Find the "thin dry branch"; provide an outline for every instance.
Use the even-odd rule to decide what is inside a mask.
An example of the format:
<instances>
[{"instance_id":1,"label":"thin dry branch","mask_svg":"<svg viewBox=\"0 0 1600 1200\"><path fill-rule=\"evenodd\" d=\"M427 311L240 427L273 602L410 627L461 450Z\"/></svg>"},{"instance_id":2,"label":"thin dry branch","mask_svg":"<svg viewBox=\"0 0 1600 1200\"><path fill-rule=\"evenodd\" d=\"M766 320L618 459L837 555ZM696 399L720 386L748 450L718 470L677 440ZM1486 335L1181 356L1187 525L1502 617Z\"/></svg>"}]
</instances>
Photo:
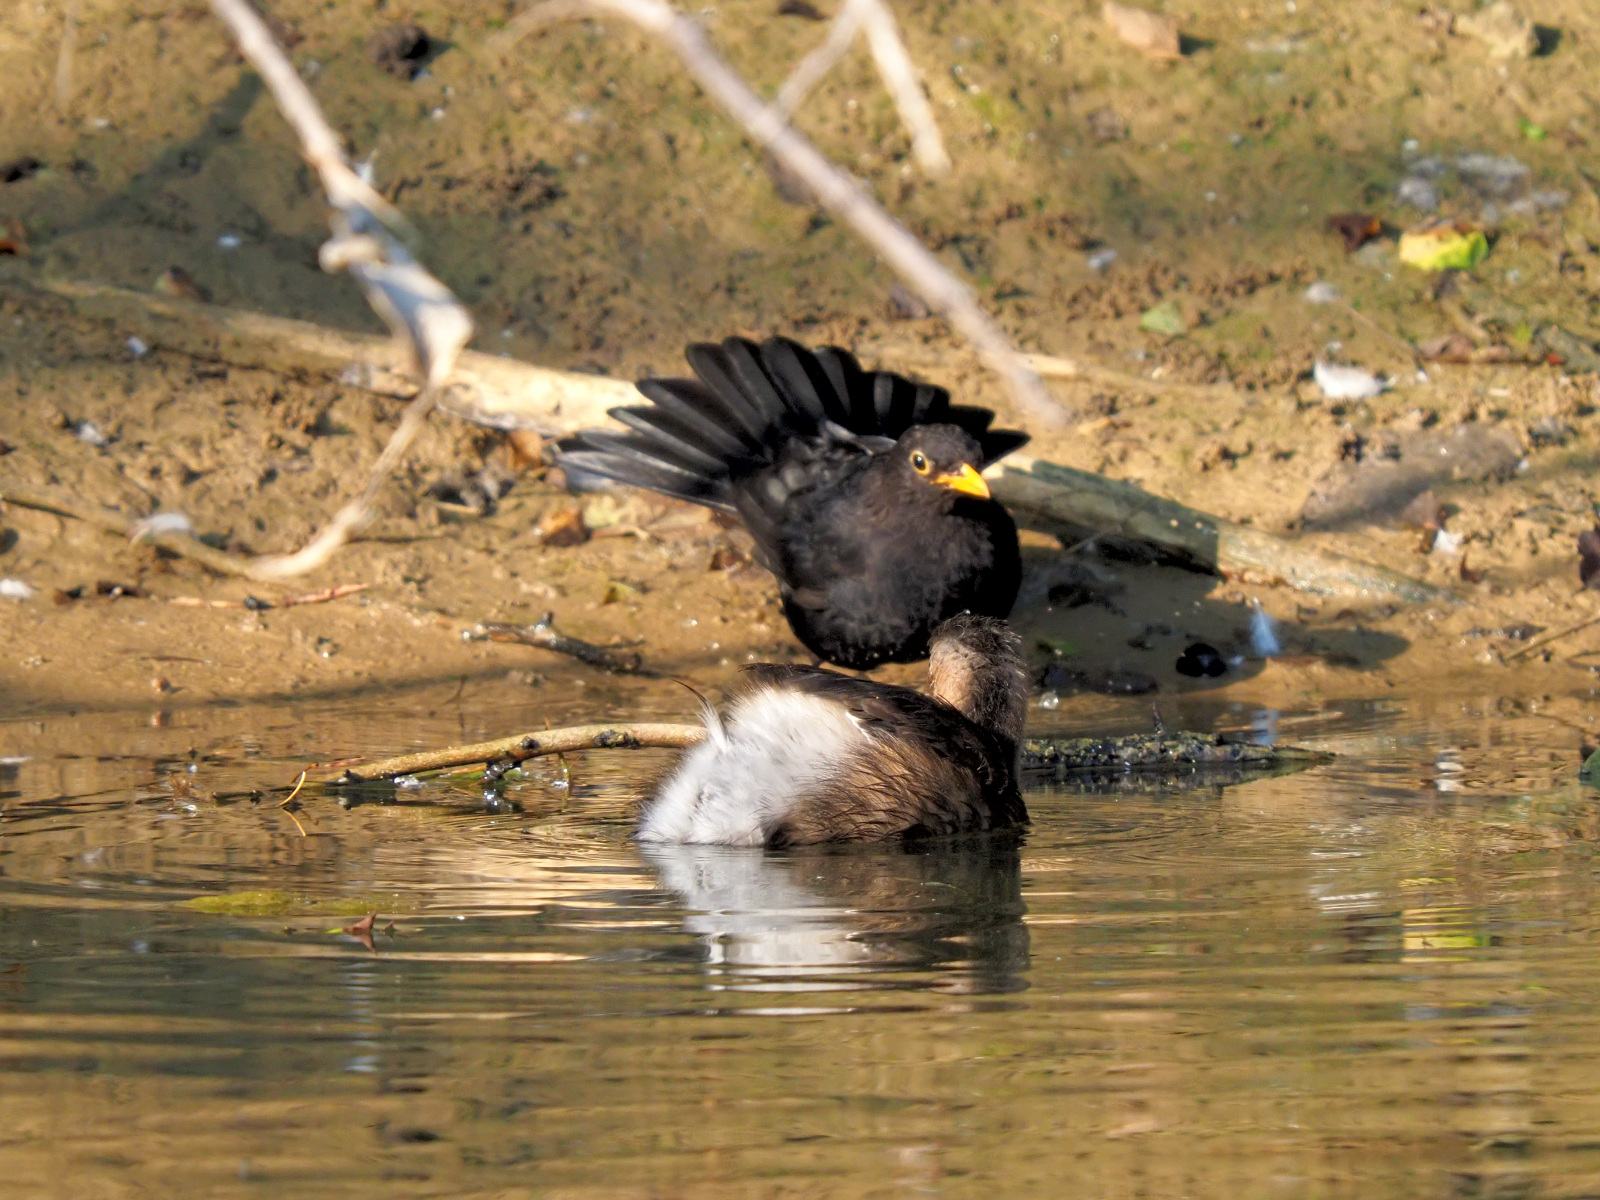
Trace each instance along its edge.
<instances>
[{"instance_id":1,"label":"thin dry branch","mask_svg":"<svg viewBox=\"0 0 1600 1200\"><path fill-rule=\"evenodd\" d=\"M895 103L902 120L912 135L914 154L925 172L934 176L944 175L950 170L951 162L944 148L937 124L890 11L883 0L850 0L860 6L862 22L871 52L880 74Z\"/></svg>"},{"instance_id":2,"label":"thin dry branch","mask_svg":"<svg viewBox=\"0 0 1600 1200\"><path fill-rule=\"evenodd\" d=\"M128 537L135 533L136 520L77 501L70 497L50 490L18 484L0 484L0 502L71 517L109 532ZM173 532L144 533L139 539L175 554L189 558L220 574L252 578L251 560L216 549L199 541L190 534Z\"/></svg>"},{"instance_id":3,"label":"thin dry branch","mask_svg":"<svg viewBox=\"0 0 1600 1200\"><path fill-rule=\"evenodd\" d=\"M699 743L707 735L704 726L661 723L635 723L631 724L598 724L539 731L477 744L462 745L398 756L372 763L344 767L317 777L314 782L329 785L362 783L418 773L473 765L511 761L592 749L685 748Z\"/></svg>"},{"instance_id":4,"label":"thin dry branch","mask_svg":"<svg viewBox=\"0 0 1600 1200\"><path fill-rule=\"evenodd\" d=\"M804 183L822 205L857 232L923 300L975 346L987 364L1005 379L1020 410L1039 425L1058 429L1069 417L964 283L954 276L926 247L874 200L863 184L830 162L757 95L714 49L700 25L662 0L589 0L582 6L570 0L549 0L514 17L493 45L504 48L535 29L582 12L622 16L665 41L705 91L744 127L751 139L790 174Z\"/></svg>"},{"instance_id":5,"label":"thin dry branch","mask_svg":"<svg viewBox=\"0 0 1600 1200\"><path fill-rule=\"evenodd\" d=\"M803 57L782 85L772 103L772 107L785 121L789 121L812 89L848 51L861 27L862 8L858 0L847 0L830 24L828 36L822 43Z\"/></svg>"},{"instance_id":6,"label":"thin dry branch","mask_svg":"<svg viewBox=\"0 0 1600 1200\"><path fill-rule=\"evenodd\" d=\"M426 271L393 233L408 231L402 218L345 159L341 143L314 98L260 16L246 0L211 0L213 10L230 28L242 52L264 79L280 110L300 139L304 158L317 170L334 213L330 222L335 236L321 248L320 261L325 270L348 269L394 334L409 347L424 384L372 470L359 496L342 507L313 539L294 554L256 558L247 571L253 578L275 580L305 573L327 561L370 517L370 502L415 437L472 332L472 320L450 291Z\"/></svg>"},{"instance_id":7,"label":"thin dry branch","mask_svg":"<svg viewBox=\"0 0 1600 1200\"><path fill-rule=\"evenodd\" d=\"M865 31L873 59L913 142L913 153L925 172L936 177L948 172L951 165L937 124L890 11L882 0L846 0L831 24L827 39L803 58L779 90L772 107L788 122L810 91L845 54L859 32Z\"/></svg>"},{"instance_id":8,"label":"thin dry branch","mask_svg":"<svg viewBox=\"0 0 1600 1200\"><path fill-rule=\"evenodd\" d=\"M63 30L58 52L54 87L56 106L61 116L68 116L74 91L74 69L76 48L78 37L80 0L66 0L63 17Z\"/></svg>"}]
</instances>

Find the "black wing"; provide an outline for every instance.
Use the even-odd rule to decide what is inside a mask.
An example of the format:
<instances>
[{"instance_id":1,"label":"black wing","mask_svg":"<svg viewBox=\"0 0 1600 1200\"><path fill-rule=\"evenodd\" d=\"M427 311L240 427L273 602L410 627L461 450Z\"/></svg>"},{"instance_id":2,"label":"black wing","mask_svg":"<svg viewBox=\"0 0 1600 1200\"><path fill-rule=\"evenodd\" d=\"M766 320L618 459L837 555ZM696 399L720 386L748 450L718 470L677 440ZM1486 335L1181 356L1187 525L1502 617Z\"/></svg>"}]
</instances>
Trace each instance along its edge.
<instances>
[{"instance_id":1,"label":"black wing","mask_svg":"<svg viewBox=\"0 0 1600 1200\"><path fill-rule=\"evenodd\" d=\"M1028 436L1016 430L991 430L991 410L951 404L947 390L887 372L864 372L850 353L834 346L814 350L777 337L760 344L738 337L715 344L693 344L685 352L697 379L644 379L637 387L652 404L617 408L610 413L631 432L584 430L557 444L556 461L564 467L740 515L758 525L797 490L816 486L845 468L850 458L875 452L916 424L955 424L981 445L982 468L1024 444ZM759 486L740 490L757 499L740 503L733 486L747 480ZM775 484L755 478L775 474Z\"/></svg>"}]
</instances>

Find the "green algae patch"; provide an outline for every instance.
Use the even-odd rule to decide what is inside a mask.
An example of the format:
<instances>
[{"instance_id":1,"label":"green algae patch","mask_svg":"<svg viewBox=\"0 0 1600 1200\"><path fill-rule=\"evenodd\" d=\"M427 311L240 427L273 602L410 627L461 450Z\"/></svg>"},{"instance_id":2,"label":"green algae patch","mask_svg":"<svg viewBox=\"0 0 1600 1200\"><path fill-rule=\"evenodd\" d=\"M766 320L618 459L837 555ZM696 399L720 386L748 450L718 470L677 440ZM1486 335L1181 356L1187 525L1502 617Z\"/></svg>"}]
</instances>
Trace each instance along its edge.
<instances>
[{"instance_id":1,"label":"green algae patch","mask_svg":"<svg viewBox=\"0 0 1600 1200\"><path fill-rule=\"evenodd\" d=\"M182 902L182 906L194 911L213 914L250 917L267 917L312 915L335 916L361 916L374 912L396 913L411 906L401 904L398 896L315 899L270 889L262 889L201 896Z\"/></svg>"}]
</instances>

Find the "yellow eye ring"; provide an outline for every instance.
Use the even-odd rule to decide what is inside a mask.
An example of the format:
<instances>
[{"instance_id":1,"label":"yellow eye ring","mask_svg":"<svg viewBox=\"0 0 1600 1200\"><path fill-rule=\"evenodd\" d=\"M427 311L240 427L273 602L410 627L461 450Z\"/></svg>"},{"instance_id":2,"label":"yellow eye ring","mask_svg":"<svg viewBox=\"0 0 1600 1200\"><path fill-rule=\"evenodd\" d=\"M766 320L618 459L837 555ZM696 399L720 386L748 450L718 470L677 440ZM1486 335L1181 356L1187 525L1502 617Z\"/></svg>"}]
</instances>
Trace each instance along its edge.
<instances>
[{"instance_id":1,"label":"yellow eye ring","mask_svg":"<svg viewBox=\"0 0 1600 1200\"><path fill-rule=\"evenodd\" d=\"M910 456L910 461L913 468L918 474L927 475L931 469L931 465L923 453L919 451L915 451Z\"/></svg>"}]
</instances>

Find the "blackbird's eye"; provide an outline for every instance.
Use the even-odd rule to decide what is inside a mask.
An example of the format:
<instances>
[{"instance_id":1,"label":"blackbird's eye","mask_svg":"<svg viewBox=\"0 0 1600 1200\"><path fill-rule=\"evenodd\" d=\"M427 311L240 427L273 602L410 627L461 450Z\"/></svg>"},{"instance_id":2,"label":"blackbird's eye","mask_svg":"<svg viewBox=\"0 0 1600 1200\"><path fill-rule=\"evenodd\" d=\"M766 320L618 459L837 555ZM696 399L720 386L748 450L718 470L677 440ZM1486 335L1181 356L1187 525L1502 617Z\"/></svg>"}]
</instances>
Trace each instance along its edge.
<instances>
[{"instance_id":1,"label":"blackbird's eye","mask_svg":"<svg viewBox=\"0 0 1600 1200\"><path fill-rule=\"evenodd\" d=\"M910 461L913 468L919 475L926 475L930 472L931 468L929 461L923 453L919 451L914 451L910 456Z\"/></svg>"}]
</instances>

